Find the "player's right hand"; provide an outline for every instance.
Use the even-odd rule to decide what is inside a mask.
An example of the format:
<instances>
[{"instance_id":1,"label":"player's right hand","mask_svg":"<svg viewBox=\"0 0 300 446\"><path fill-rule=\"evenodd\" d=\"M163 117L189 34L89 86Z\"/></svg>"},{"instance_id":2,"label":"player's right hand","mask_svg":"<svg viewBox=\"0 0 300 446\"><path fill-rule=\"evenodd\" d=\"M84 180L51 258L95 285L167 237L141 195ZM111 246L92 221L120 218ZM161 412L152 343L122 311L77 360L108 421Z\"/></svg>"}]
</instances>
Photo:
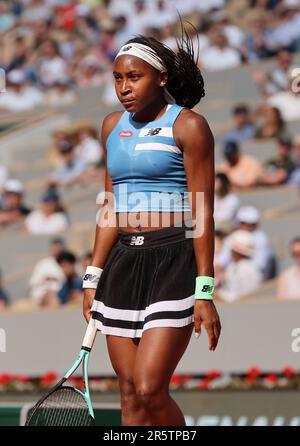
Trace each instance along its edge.
<instances>
[{"instance_id":1,"label":"player's right hand","mask_svg":"<svg viewBox=\"0 0 300 446\"><path fill-rule=\"evenodd\" d=\"M83 309L83 315L88 323L91 316L91 310L95 295L96 291L96 289L89 288L85 288L84 290Z\"/></svg>"}]
</instances>

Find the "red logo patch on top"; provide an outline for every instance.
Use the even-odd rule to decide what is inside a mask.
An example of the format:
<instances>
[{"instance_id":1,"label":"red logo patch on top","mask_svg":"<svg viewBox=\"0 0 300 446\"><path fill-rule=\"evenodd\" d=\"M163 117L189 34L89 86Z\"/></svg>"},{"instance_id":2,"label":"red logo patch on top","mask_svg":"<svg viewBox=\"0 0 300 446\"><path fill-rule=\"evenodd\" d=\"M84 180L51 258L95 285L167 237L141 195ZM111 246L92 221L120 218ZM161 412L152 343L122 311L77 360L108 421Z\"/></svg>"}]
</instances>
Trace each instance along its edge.
<instances>
[{"instance_id":1,"label":"red logo patch on top","mask_svg":"<svg viewBox=\"0 0 300 446\"><path fill-rule=\"evenodd\" d=\"M134 134L130 131L126 131L122 130L124 131L119 132L119 136L122 137L129 137L133 135Z\"/></svg>"}]
</instances>

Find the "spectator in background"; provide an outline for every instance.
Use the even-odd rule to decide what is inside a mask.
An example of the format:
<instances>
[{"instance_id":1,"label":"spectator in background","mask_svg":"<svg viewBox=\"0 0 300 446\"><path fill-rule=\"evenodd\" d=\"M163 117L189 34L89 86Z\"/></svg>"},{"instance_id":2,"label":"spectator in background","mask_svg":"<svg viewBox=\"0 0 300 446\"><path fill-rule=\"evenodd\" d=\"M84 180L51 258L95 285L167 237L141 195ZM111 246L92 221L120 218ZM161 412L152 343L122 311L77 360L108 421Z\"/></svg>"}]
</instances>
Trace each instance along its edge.
<instances>
[{"instance_id":1,"label":"spectator in background","mask_svg":"<svg viewBox=\"0 0 300 446\"><path fill-rule=\"evenodd\" d=\"M116 34L115 38L116 40L116 44L118 48L121 48L126 41L127 41L132 37L132 33L130 27L128 23L128 20L125 15L120 15L116 17L115 16L114 23Z\"/></svg>"},{"instance_id":2,"label":"spectator in background","mask_svg":"<svg viewBox=\"0 0 300 446\"><path fill-rule=\"evenodd\" d=\"M172 24L166 25L162 28L160 30L160 41L165 45L172 49L174 51L176 51L177 47L176 38L176 24ZM205 44L203 39L203 35L199 35L194 29L190 34L190 36L193 42L194 48L197 48L198 43L196 40L198 36L199 39L199 48L204 49Z\"/></svg>"},{"instance_id":3,"label":"spectator in background","mask_svg":"<svg viewBox=\"0 0 300 446\"><path fill-rule=\"evenodd\" d=\"M263 170L261 174L260 183L266 185L277 185L282 184L287 182L296 166L292 158L292 142L290 138L279 138L277 144L277 153L275 157L265 162Z\"/></svg>"},{"instance_id":4,"label":"spectator in background","mask_svg":"<svg viewBox=\"0 0 300 446\"><path fill-rule=\"evenodd\" d=\"M276 258L270 241L267 235L260 227L260 215L258 210L252 206L242 206L237 213L237 225L236 230L241 230L250 232L252 234L254 246L252 260L262 274L263 280L267 280L275 277L276 273ZM230 263L231 259L230 250L230 240L235 231L226 239L222 250L218 258L218 266L224 270L225 270Z\"/></svg>"},{"instance_id":5,"label":"spectator in background","mask_svg":"<svg viewBox=\"0 0 300 446\"><path fill-rule=\"evenodd\" d=\"M65 276L65 280L62 286L58 292L58 299L61 304L76 302L81 302L83 297L82 284L82 278L77 275L76 268L76 264L77 260L74 254L67 251L63 251L58 255L57 260L63 271Z\"/></svg>"},{"instance_id":6,"label":"spectator in background","mask_svg":"<svg viewBox=\"0 0 300 446\"><path fill-rule=\"evenodd\" d=\"M4 183L3 193L0 202L0 226L4 226L15 223L19 222L24 218L30 213L30 209L24 204L24 187L20 180L14 179L9 179Z\"/></svg>"},{"instance_id":7,"label":"spectator in background","mask_svg":"<svg viewBox=\"0 0 300 446\"><path fill-rule=\"evenodd\" d=\"M94 52L94 53L99 60L107 62L106 63L106 65L109 61L111 62L113 61L117 51L117 45L116 47L114 28L110 26L104 28L101 37L101 39L99 39L99 48L97 48Z\"/></svg>"},{"instance_id":8,"label":"spectator in background","mask_svg":"<svg viewBox=\"0 0 300 446\"><path fill-rule=\"evenodd\" d=\"M7 67L7 72L17 69L23 70L23 66L24 68L29 59L29 52L25 37L21 34L14 37L13 45L10 51ZM26 80L28 80L26 74L27 69L24 73Z\"/></svg>"},{"instance_id":9,"label":"spectator in background","mask_svg":"<svg viewBox=\"0 0 300 446\"><path fill-rule=\"evenodd\" d=\"M54 40L48 39L42 43L40 50L41 55L40 60L39 75L42 85L46 87L52 87L58 80L66 77L68 73L67 72L67 67L66 63L60 54L58 44Z\"/></svg>"},{"instance_id":10,"label":"spectator in background","mask_svg":"<svg viewBox=\"0 0 300 446\"><path fill-rule=\"evenodd\" d=\"M292 240L291 245L291 254L294 260L294 264L290 267L283 271L280 275L277 282L277 297L282 300L295 299L300 299L300 239L299 237Z\"/></svg>"},{"instance_id":11,"label":"spectator in background","mask_svg":"<svg viewBox=\"0 0 300 446\"><path fill-rule=\"evenodd\" d=\"M253 138L255 134L255 127L253 123L249 108L244 104L239 105L235 106L232 112L234 123L234 129L229 131L223 136L222 141L223 143L227 141L234 141L238 143L249 140Z\"/></svg>"},{"instance_id":12,"label":"spectator in background","mask_svg":"<svg viewBox=\"0 0 300 446\"><path fill-rule=\"evenodd\" d=\"M283 118L279 109L275 107L268 106L267 104L264 104L260 107L258 107L255 113L256 119L260 119L260 117L264 120L258 127L255 134L255 139L261 139L274 138L287 137L288 133L285 122Z\"/></svg>"},{"instance_id":13,"label":"spectator in background","mask_svg":"<svg viewBox=\"0 0 300 446\"><path fill-rule=\"evenodd\" d=\"M132 35L143 34L147 31L150 25L151 17L153 17L153 11L150 10L151 5L144 0L133 0L133 7L128 10L128 6L126 7L127 13L128 26L131 31Z\"/></svg>"},{"instance_id":14,"label":"spectator in background","mask_svg":"<svg viewBox=\"0 0 300 446\"><path fill-rule=\"evenodd\" d=\"M256 69L252 71L252 75L254 80L255 80L260 91L263 96L268 97L276 94L281 92L288 91L290 87L290 79L289 81L290 72L296 67L293 62L293 57L287 50L282 50L277 53L276 59L277 63L277 67L270 72L266 72Z\"/></svg>"},{"instance_id":15,"label":"spectator in background","mask_svg":"<svg viewBox=\"0 0 300 446\"><path fill-rule=\"evenodd\" d=\"M0 94L0 108L4 109L11 112L23 112L32 110L42 105L44 98L43 93L36 88L26 85L26 81L24 73L20 70L15 70L10 71L7 75L7 81L8 85L5 94Z\"/></svg>"},{"instance_id":16,"label":"spectator in background","mask_svg":"<svg viewBox=\"0 0 300 446\"><path fill-rule=\"evenodd\" d=\"M280 111L282 115L284 120L288 122L300 120L300 68L293 68L289 73L289 90L280 92L268 98L268 104L272 106L277 107Z\"/></svg>"},{"instance_id":17,"label":"spectator in background","mask_svg":"<svg viewBox=\"0 0 300 446\"><path fill-rule=\"evenodd\" d=\"M231 261L226 268L224 276L220 286L217 290L215 297L226 302L233 302L242 298L254 291L262 282L262 275L256 264L251 260L254 252L254 247L255 241L252 233L244 230L236 230L230 238Z\"/></svg>"},{"instance_id":18,"label":"spectator in background","mask_svg":"<svg viewBox=\"0 0 300 446\"><path fill-rule=\"evenodd\" d=\"M213 45L205 49L200 54L200 65L203 70L212 72L234 68L240 65L241 59L239 53L236 49L232 48L228 45L228 41L223 32L214 30L212 33L211 39Z\"/></svg>"},{"instance_id":19,"label":"spectator in background","mask_svg":"<svg viewBox=\"0 0 300 446\"><path fill-rule=\"evenodd\" d=\"M99 62L97 58L92 55L88 55L82 59L82 60L79 64L76 74L76 81L78 86L82 88L91 87L99 87L105 83L105 78L104 67L101 67Z\"/></svg>"},{"instance_id":20,"label":"spectator in background","mask_svg":"<svg viewBox=\"0 0 300 446\"><path fill-rule=\"evenodd\" d=\"M83 161L86 165L95 166L99 166L101 163L103 158L101 146L98 140L98 132L95 126L88 122L79 122L75 127L74 131L75 135L75 139L77 143L74 150L77 158Z\"/></svg>"},{"instance_id":21,"label":"spectator in background","mask_svg":"<svg viewBox=\"0 0 300 446\"><path fill-rule=\"evenodd\" d=\"M257 11L250 10L246 17L246 25L247 31L243 42L240 48L241 53L244 60L250 63L255 62L260 59L263 59L269 56L269 53L266 46L266 39L268 32L265 26L265 20L264 16L261 12Z\"/></svg>"},{"instance_id":22,"label":"spectator in background","mask_svg":"<svg viewBox=\"0 0 300 446\"><path fill-rule=\"evenodd\" d=\"M66 144L72 144L74 141L74 130L71 125L66 123L61 125L54 130L51 134L52 140L52 145L49 151L48 156L49 161L52 166L58 168L62 165L63 161L62 162L62 157L60 153L60 147Z\"/></svg>"},{"instance_id":23,"label":"spectator in background","mask_svg":"<svg viewBox=\"0 0 300 446\"><path fill-rule=\"evenodd\" d=\"M0 312L8 307L9 303L9 297L6 291L4 290L2 280L2 272L0 269Z\"/></svg>"},{"instance_id":24,"label":"spectator in background","mask_svg":"<svg viewBox=\"0 0 300 446\"><path fill-rule=\"evenodd\" d=\"M218 166L217 171L221 172L226 174L232 186L236 189L240 189L254 187L256 186L260 177L262 167L257 159L249 155L241 154L239 146L235 141L228 141L224 144L223 153L225 158L225 162Z\"/></svg>"},{"instance_id":25,"label":"spectator in background","mask_svg":"<svg viewBox=\"0 0 300 446\"><path fill-rule=\"evenodd\" d=\"M211 13L211 18L216 28L223 32L227 40L230 47L235 48L239 50L245 38L243 30L239 27L230 22L228 14L226 10L222 9Z\"/></svg>"},{"instance_id":26,"label":"spectator in background","mask_svg":"<svg viewBox=\"0 0 300 446\"><path fill-rule=\"evenodd\" d=\"M289 51L295 51L297 41L300 37L300 26L299 28L300 21L296 14L298 10L299 6L298 0L286 0L281 3L281 8L279 8L279 22L275 28L270 32L266 38L266 43L269 50L273 52L276 52L282 48L283 48Z\"/></svg>"},{"instance_id":27,"label":"spectator in background","mask_svg":"<svg viewBox=\"0 0 300 446\"><path fill-rule=\"evenodd\" d=\"M214 216L216 225L219 226L227 225L232 228L236 215L236 214L240 205L240 201L238 197L230 191L230 183L228 177L223 173L217 173L215 181L215 205Z\"/></svg>"},{"instance_id":28,"label":"spectator in background","mask_svg":"<svg viewBox=\"0 0 300 446\"><path fill-rule=\"evenodd\" d=\"M29 280L29 296L35 304L43 306L55 306L57 303L57 294L65 280L64 274L60 266L57 261L57 258L60 253L66 249L65 242L62 238L55 238L50 241L49 248L49 256L42 259L36 264Z\"/></svg>"},{"instance_id":29,"label":"spectator in background","mask_svg":"<svg viewBox=\"0 0 300 446\"><path fill-rule=\"evenodd\" d=\"M48 186L54 185L55 186L68 186L81 183L85 181L84 175L87 168L86 163L80 158L76 154L73 143L69 142L60 143L58 149L60 155L62 159L62 165L55 170L50 176L47 182Z\"/></svg>"},{"instance_id":30,"label":"spectator in background","mask_svg":"<svg viewBox=\"0 0 300 446\"><path fill-rule=\"evenodd\" d=\"M74 90L71 86L71 81L67 76L62 78L58 79L54 82L53 86L47 92L45 96L44 105L51 107L59 107L68 106L74 104L78 100L78 96Z\"/></svg>"},{"instance_id":31,"label":"spectator in background","mask_svg":"<svg viewBox=\"0 0 300 446\"><path fill-rule=\"evenodd\" d=\"M24 224L25 229L28 233L33 235L50 234L55 234L66 230L69 224L68 219L66 213L60 203L58 194L54 190L50 190L45 192L41 198L41 208L30 213L26 218Z\"/></svg>"},{"instance_id":32,"label":"spectator in background","mask_svg":"<svg viewBox=\"0 0 300 446\"><path fill-rule=\"evenodd\" d=\"M150 29L161 29L167 26L176 24L178 17L175 10L172 6L169 1L165 0L157 0L155 3L152 14L149 16L148 27Z\"/></svg>"},{"instance_id":33,"label":"spectator in background","mask_svg":"<svg viewBox=\"0 0 300 446\"><path fill-rule=\"evenodd\" d=\"M53 30L55 25L54 25L53 21L50 20L48 21L44 19L40 19L35 21L31 24L31 29L33 33L32 38L32 46L37 50L34 54L34 66L36 69L36 76L38 76L38 64L36 63L38 58L38 53L42 43L48 39L50 34L51 34L51 30Z\"/></svg>"},{"instance_id":34,"label":"spectator in background","mask_svg":"<svg viewBox=\"0 0 300 446\"><path fill-rule=\"evenodd\" d=\"M210 46L210 40L207 33L207 27L208 25L205 19L206 18L200 18L199 22L195 24L195 28L190 27L189 32L193 45L194 48L199 48L200 51L202 51ZM166 28L160 31L162 31L162 38L164 38L164 32ZM176 41L176 34L174 31L173 36ZM174 51L176 51L177 46L175 46L173 43ZM171 37L170 34L168 40L172 39L172 35Z\"/></svg>"}]
</instances>

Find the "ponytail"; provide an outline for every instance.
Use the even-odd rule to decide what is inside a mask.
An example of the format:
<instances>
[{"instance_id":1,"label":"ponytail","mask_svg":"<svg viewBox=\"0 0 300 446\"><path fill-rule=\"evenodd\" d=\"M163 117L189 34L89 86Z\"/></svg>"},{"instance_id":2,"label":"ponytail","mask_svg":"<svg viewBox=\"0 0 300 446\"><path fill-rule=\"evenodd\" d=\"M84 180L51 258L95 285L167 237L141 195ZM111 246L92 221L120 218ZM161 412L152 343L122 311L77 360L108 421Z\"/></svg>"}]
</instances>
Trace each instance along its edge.
<instances>
[{"instance_id":1,"label":"ponytail","mask_svg":"<svg viewBox=\"0 0 300 446\"><path fill-rule=\"evenodd\" d=\"M177 39L177 50L176 52L154 38L140 35L131 39L126 43L140 43L149 47L154 51L163 62L166 67L168 74L168 79L166 87L175 100L178 105L191 109L205 96L204 81L200 70L197 65L198 57L195 59L193 43L186 30L182 27L181 39Z\"/></svg>"}]
</instances>

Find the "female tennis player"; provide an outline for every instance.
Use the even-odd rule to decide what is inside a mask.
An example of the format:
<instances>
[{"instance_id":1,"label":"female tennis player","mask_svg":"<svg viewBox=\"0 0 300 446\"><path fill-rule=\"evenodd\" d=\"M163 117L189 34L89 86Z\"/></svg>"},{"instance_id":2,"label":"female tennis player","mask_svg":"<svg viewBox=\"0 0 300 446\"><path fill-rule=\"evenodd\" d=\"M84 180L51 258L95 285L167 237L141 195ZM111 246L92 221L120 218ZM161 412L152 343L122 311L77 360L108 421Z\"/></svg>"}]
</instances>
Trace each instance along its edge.
<instances>
[{"instance_id":1,"label":"female tennis player","mask_svg":"<svg viewBox=\"0 0 300 446\"><path fill-rule=\"evenodd\" d=\"M213 277L214 233L213 209L214 191L214 140L206 119L191 110L204 95L203 78L194 60L194 50L186 33L178 43L178 51L174 52L155 39L139 36L128 41L120 50L115 59L113 72L117 96L126 111L110 113L103 121L102 142L105 149L106 177L106 195L114 192L115 204L106 199L96 230L92 264L87 268L83 281L84 293L83 313L87 321L91 316L96 327L105 335L112 365L118 377L121 395L122 425L185 426L184 415L169 394L169 383L173 373L188 345L194 327L197 338L200 334L202 324L207 331L210 351L216 349L221 329L218 313L213 303L214 281ZM204 223L200 236L187 237L187 228L195 235L200 214ZM113 208L116 225L103 223ZM197 194L204 195L203 206L198 205Z\"/></svg>"}]
</instances>

